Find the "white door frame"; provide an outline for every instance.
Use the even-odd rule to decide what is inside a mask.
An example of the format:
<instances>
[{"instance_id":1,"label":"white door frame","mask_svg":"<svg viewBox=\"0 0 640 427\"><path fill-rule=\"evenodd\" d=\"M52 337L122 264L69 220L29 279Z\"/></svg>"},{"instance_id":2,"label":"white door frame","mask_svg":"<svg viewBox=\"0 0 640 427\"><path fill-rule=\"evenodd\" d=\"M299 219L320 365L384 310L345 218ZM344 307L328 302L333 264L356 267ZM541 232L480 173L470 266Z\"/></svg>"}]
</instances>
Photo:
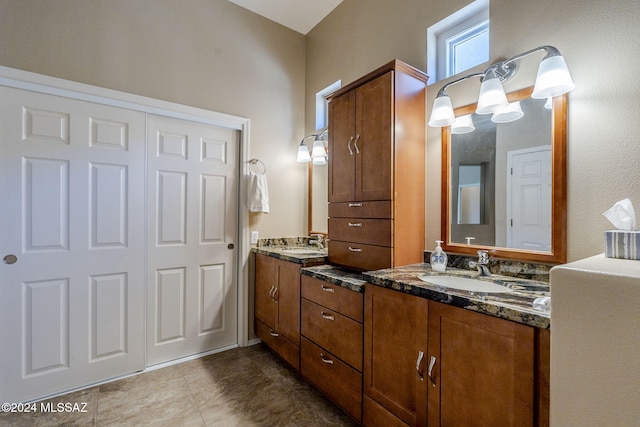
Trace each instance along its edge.
<instances>
[{"instance_id":1,"label":"white door frame","mask_svg":"<svg viewBox=\"0 0 640 427\"><path fill-rule=\"evenodd\" d=\"M249 214L242 201L246 200L246 189L243 184L249 174L249 163L250 119L146 97L53 77L11 68L0 66L0 85L96 103L180 119L238 130L241 134L240 143L240 151L238 205L238 261L237 265L238 301L237 313L238 317L238 346L248 346L248 314L249 242Z\"/></svg>"}]
</instances>

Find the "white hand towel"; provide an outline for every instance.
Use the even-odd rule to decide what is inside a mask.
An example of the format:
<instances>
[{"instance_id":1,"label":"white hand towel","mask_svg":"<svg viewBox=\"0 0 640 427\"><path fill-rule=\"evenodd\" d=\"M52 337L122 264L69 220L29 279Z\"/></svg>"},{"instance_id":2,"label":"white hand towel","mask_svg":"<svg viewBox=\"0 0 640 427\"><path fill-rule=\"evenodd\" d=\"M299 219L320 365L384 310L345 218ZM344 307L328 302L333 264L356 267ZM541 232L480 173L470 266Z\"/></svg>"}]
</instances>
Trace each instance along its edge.
<instances>
[{"instance_id":1,"label":"white hand towel","mask_svg":"<svg viewBox=\"0 0 640 427\"><path fill-rule=\"evenodd\" d=\"M247 200L247 204L250 212L256 212L269 213L269 201L267 179L265 173L257 173L250 171L248 183Z\"/></svg>"}]
</instances>

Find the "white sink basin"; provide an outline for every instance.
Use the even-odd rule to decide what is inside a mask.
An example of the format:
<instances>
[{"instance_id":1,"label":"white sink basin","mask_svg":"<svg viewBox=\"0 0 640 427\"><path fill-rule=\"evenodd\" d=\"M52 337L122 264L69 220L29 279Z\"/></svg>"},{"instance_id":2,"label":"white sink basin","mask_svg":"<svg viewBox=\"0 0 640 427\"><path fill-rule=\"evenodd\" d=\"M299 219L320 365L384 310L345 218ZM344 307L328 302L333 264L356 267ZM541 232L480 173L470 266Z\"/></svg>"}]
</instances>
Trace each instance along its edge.
<instances>
[{"instance_id":1,"label":"white sink basin","mask_svg":"<svg viewBox=\"0 0 640 427\"><path fill-rule=\"evenodd\" d=\"M513 292L510 288L491 282L462 277L442 276L419 275L418 278L423 281L434 285L466 291L472 292L493 293L508 293Z\"/></svg>"}]
</instances>

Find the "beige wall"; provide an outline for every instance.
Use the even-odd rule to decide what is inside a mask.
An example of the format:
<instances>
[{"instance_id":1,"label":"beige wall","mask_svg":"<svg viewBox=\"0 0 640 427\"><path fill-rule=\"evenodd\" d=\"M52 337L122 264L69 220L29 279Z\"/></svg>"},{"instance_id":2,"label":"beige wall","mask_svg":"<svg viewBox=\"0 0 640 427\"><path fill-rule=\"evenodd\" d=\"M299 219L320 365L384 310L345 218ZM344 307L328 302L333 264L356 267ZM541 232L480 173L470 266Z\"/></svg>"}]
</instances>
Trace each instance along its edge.
<instances>
[{"instance_id":1,"label":"beige wall","mask_svg":"<svg viewBox=\"0 0 640 427\"><path fill-rule=\"evenodd\" d=\"M304 95L305 43L304 36L256 15L225 0L0 0L0 65L244 117L251 119L250 155L261 159L268 168L271 214L251 214L251 229L260 231L261 237L280 236L298 236L306 230L303 182L306 178L306 165L295 163L295 149L304 132Z\"/></svg>"},{"instance_id":2,"label":"beige wall","mask_svg":"<svg viewBox=\"0 0 640 427\"><path fill-rule=\"evenodd\" d=\"M573 260L604 252L603 232L611 226L601 213L621 198L630 197L640 212L640 148L640 88L635 75L640 65L637 42L640 38L640 4L635 0L620 0L615 2L560 0L527 1L523 0L491 0L491 63L541 45L555 45L565 57L577 87L569 96L568 153L568 259ZM345 84L393 58L398 58L420 69L426 69L426 28L468 3L468 0L445 1L439 0L405 0L394 2L386 0L344 0L342 4L307 35L306 101L306 129L313 129L313 94L339 78ZM428 128L427 153L427 194L426 243L429 249L440 235L440 129ZM473 93L464 100L454 90L448 91L457 106L471 102L479 87L471 85L459 89ZM437 83L429 87L428 115L435 95L443 83Z\"/></svg>"}]
</instances>

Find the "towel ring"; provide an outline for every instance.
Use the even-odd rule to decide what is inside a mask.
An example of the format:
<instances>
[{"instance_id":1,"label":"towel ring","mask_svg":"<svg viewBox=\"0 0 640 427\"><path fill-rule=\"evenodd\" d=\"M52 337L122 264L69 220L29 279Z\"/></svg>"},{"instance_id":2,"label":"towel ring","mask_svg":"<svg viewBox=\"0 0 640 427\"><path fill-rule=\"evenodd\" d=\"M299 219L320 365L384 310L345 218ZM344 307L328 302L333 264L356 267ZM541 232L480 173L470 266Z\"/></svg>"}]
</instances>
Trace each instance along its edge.
<instances>
[{"instance_id":1,"label":"towel ring","mask_svg":"<svg viewBox=\"0 0 640 427\"><path fill-rule=\"evenodd\" d=\"M251 171L252 172L258 174L265 174L267 170L265 165L261 160L254 158L249 161L250 165L249 167ZM263 167L261 172L259 166Z\"/></svg>"}]
</instances>

